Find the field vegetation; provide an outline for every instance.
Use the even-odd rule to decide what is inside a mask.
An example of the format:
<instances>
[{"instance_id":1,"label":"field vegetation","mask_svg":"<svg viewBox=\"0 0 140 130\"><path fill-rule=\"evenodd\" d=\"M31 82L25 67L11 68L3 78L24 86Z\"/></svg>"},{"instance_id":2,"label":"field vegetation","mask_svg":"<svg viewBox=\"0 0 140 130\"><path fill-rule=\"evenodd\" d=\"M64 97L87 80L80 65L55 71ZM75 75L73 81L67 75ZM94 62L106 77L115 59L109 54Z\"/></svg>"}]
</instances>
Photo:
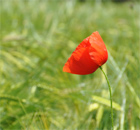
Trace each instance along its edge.
<instances>
[{"instance_id":1,"label":"field vegetation","mask_svg":"<svg viewBox=\"0 0 140 130\"><path fill-rule=\"evenodd\" d=\"M89 75L75 75L62 72L63 67L68 58L82 40L90 35L93 31L98 31L102 37L106 45L109 55L108 61L103 67L109 78L113 93L114 123L115 130L140 130L140 12L140 6L139 2L127 2L123 3L103 2L92 1L80 2L72 0L27 0L0 0L0 130L78 130L111 130L111 125L110 106L109 93L106 81L100 69Z\"/></svg>"}]
</instances>

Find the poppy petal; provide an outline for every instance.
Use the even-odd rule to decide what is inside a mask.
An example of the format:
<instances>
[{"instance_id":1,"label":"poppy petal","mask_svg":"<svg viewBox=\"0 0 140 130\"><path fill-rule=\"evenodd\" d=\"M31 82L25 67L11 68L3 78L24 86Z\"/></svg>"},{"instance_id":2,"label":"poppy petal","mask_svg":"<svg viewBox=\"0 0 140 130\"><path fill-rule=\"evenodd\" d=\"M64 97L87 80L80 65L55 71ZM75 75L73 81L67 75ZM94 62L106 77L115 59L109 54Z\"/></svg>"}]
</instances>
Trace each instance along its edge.
<instances>
[{"instance_id":1,"label":"poppy petal","mask_svg":"<svg viewBox=\"0 0 140 130\"><path fill-rule=\"evenodd\" d=\"M91 45L90 51L89 52L92 59L97 65L101 66L107 61L108 57L108 53L105 45L101 37L97 31L93 33L92 34L89 38L89 41Z\"/></svg>"},{"instance_id":2,"label":"poppy petal","mask_svg":"<svg viewBox=\"0 0 140 130\"><path fill-rule=\"evenodd\" d=\"M92 73L97 70L99 66L100 66L106 62L108 57L107 51L103 41L98 32L95 32L90 36L85 39L80 43L72 54L71 56L65 64L62 71L74 74L84 75Z\"/></svg>"}]
</instances>

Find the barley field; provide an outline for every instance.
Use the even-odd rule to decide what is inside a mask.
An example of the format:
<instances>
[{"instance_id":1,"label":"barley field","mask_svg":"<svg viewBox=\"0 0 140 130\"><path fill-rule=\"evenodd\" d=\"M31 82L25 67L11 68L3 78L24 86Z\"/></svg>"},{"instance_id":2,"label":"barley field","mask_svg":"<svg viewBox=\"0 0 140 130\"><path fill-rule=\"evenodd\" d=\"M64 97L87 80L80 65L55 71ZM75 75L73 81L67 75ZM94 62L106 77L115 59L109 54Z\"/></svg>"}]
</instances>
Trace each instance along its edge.
<instances>
[{"instance_id":1,"label":"barley field","mask_svg":"<svg viewBox=\"0 0 140 130\"><path fill-rule=\"evenodd\" d=\"M93 32L98 31L103 39L107 48L109 54L107 63L102 66L107 75L111 85L112 91L114 118L114 130L140 130L140 12L140 3L137 1L131 1L122 3L95 1L88 0L84 2L80 2L77 0L0 0L0 130L111 130L110 99L107 83L100 69L89 75L76 75L63 72L62 70L65 63L80 42L87 37Z\"/></svg>"}]
</instances>

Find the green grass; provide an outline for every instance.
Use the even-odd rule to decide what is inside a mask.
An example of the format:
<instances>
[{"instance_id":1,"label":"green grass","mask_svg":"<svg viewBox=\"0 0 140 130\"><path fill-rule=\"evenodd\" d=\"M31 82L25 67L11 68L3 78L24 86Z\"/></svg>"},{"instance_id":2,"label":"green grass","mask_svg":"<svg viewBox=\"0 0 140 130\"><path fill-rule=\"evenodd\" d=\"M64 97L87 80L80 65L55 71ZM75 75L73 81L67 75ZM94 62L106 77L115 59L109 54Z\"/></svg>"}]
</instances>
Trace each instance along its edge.
<instances>
[{"instance_id":1,"label":"green grass","mask_svg":"<svg viewBox=\"0 0 140 130\"><path fill-rule=\"evenodd\" d=\"M111 128L110 104L109 99L109 92L105 78L99 69L95 72L93 74L80 76L62 72L63 65L79 43L93 32L97 30L103 38L109 53L109 58L107 62L103 67L109 78L113 93L114 111L114 125L116 130L140 130L140 74L140 54L140 20L139 13L140 3L125 3L121 4L88 2L84 3L80 3L73 1L55 1L51 2L35 0L26 1L22 0L0 0L0 21L1 25L0 46L0 130L18 130L22 129L37 130L94 130L107 130ZM134 8L130 8L132 4Z\"/></svg>"}]
</instances>

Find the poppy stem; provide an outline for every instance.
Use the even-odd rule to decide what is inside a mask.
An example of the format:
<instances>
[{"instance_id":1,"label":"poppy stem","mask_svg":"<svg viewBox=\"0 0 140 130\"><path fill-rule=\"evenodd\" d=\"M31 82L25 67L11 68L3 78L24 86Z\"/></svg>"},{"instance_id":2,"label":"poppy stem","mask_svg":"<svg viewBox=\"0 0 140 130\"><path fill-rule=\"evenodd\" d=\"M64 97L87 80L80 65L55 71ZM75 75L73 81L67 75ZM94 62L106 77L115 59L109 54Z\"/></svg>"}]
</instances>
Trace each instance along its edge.
<instances>
[{"instance_id":1,"label":"poppy stem","mask_svg":"<svg viewBox=\"0 0 140 130\"><path fill-rule=\"evenodd\" d=\"M103 70L101 66L100 67L100 68L103 73L105 77L109 88L110 94L110 99L111 109L111 113L112 125L112 130L114 129L113 117L113 113L112 100L111 87L107 76Z\"/></svg>"}]
</instances>

